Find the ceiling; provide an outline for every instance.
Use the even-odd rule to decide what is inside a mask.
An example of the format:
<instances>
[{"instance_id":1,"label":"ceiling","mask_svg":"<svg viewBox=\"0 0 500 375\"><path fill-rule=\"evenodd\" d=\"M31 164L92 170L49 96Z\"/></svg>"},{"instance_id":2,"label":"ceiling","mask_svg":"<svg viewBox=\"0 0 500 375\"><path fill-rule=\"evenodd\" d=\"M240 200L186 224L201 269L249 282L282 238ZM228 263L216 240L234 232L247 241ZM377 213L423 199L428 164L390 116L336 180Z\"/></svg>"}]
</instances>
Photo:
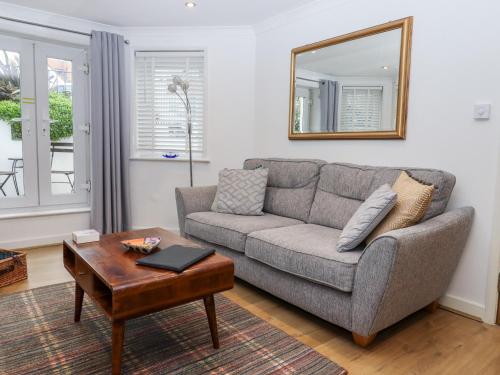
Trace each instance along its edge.
<instances>
[{"instance_id":1,"label":"ceiling","mask_svg":"<svg viewBox=\"0 0 500 375\"><path fill-rule=\"evenodd\" d=\"M399 61L400 53L401 33L401 29L394 30L358 39L317 50L313 53L309 52L302 53L297 56L297 68L319 73L337 76L377 76L397 78L399 71ZM385 71L383 67L387 68Z\"/></svg>"},{"instance_id":2,"label":"ceiling","mask_svg":"<svg viewBox=\"0 0 500 375\"><path fill-rule=\"evenodd\" d=\"M315 0L194 0L198 5L190 10L184 5L187 0L70 0L63 1L59 0L1 0L4 2L73 17L81 18L105 24L122 27L143 26L224 26L251 25L258 23L272 16Z\"/></svg>"}]
</instances>

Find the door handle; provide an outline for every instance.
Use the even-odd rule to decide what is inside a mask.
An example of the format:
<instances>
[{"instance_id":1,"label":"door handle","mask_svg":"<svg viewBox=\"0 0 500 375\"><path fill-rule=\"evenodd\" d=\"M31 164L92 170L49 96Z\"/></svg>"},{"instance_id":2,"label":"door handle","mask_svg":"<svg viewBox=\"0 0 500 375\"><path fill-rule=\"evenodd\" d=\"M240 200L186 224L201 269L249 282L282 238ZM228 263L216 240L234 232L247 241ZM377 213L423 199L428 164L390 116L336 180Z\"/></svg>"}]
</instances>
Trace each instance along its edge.
<instances>
[{"instance_id":1,"label":"door handle","mask_svg":"<svg viewBox=\"0 0 500 375\"><path fill-rule=\"evenodd\" d=\"M49 126L54 123L57 123L58 121L59 120L55 120L48 118L43 118L43 122L49 124ZM47 127L44 125L43 124L42 131L42 135L45 136L46 136L47 132Z\"/></svg>"}]
</instances>

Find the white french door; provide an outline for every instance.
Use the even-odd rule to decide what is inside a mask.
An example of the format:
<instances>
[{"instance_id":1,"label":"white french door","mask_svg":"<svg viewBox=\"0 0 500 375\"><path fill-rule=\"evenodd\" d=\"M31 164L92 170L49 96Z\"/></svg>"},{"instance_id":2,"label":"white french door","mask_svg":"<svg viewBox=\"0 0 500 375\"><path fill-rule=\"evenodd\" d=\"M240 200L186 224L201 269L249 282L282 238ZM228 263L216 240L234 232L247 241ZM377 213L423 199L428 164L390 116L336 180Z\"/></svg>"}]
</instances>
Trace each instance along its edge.
<instances>
[{"instance_id":1,"label":"white french door","mask_svg":"<svg viewBox=\"0 0 500 375\"><path fill-rule=\"evenodd\" d=\"M88 151L89 147L88 104L88 83L86 50L82 49L9 37L0 37L0 208L48 206L88 203Z\"/></svg>"},{"instance_id":2,"label":"white french door","mask_svg":"<svg viewBox=\"0 0 500 375\"><path fill-rule=\"evenodd\" d=\"M86 171L87 167L88 132L87 121L87 76L84 72L86 61L86 55L84 50L48 44L35 43L35 74L37 78L36 90L37 104L39 184L41 204L46 205L76 203L85 201L88 194L86 187L87 175Z\"/></svg>"}]
</instances>

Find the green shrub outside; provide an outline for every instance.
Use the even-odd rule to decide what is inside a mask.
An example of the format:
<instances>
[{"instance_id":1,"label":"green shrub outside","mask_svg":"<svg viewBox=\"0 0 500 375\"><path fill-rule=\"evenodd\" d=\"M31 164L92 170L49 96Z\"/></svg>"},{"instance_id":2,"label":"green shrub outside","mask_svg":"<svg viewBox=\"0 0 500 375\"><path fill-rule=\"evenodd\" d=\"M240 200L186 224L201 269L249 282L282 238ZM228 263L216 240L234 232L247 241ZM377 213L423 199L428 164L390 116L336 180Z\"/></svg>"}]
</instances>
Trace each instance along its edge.
<instances>
[{"instance_id":1,"label":"green shrub outside","mask_svg":"<svg viewBox=\"0 0 500 375\"><path fill-rule=\"evenodd\" d=\"M72 113L72 102L70 97L62 93L51 92L49 95L49 117L56 122L50 124L50 136L52 141L55 141L72 136L73 132ZM21 109L19 101L9 100L2 100L0 103L0 119L10 124L11 128L12 140L22 140L21 123L19 122L11 122L12 118L21 118Z\"/></svg>"}]
</instances>

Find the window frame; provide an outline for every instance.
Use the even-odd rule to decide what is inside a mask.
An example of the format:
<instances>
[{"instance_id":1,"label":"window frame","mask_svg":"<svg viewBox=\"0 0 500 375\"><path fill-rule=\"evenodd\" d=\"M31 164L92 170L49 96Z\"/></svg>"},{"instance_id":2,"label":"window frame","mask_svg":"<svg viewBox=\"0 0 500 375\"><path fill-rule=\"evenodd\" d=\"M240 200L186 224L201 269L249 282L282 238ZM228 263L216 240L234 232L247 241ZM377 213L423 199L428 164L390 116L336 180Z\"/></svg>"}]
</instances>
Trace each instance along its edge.
<instances>
[{"instance_id":1,"label":"window frame","mask_svg":"<svg viewBox=\"0 0 500 375\"><path fill-rule=\"evenodd\" d=\"M208 48L204 47L180 47L170 48L166 47L156 48L137 48L131 48L131 61L130 68L132 80L131 81L131 89L132 93L131 98L131 115L132 119L131 123L133 128L131 132L130 157L131 160L166 161L185 161L189 160L188 154L187 150L178 157L170 159L161 157L161 152L152 150L139 150L137 146L138 140L137 97L136 57L137 53L154 53L177 52L181 53L190 52L197 52L203 54L203 100L204 102L202 115L203 149L201 153L197 154L193 154L193 161L198 162L209 162L208 153L208 97L208 71L209 67Z\"/></svg>"}]
</instances>

